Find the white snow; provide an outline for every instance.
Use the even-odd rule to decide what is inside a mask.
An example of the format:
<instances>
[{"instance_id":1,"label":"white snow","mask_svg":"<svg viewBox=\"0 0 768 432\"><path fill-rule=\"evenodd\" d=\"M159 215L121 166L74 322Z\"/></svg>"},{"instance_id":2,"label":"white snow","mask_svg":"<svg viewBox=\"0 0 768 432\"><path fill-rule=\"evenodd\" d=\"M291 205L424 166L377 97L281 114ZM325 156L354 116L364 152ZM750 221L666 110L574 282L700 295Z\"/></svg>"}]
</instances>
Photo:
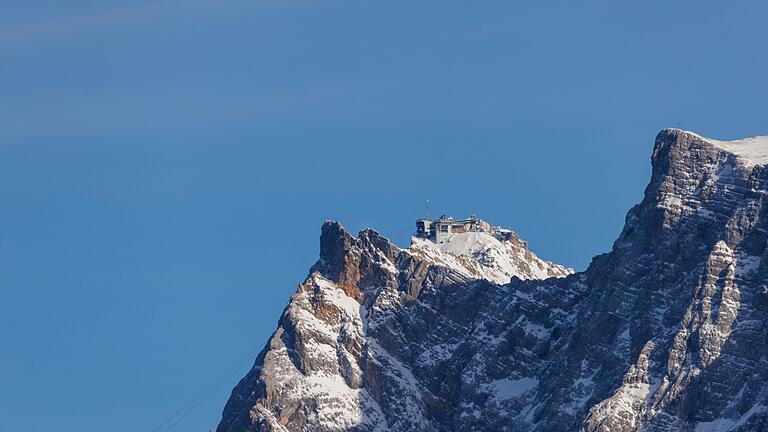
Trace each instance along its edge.
<instances>
[{"instance_id":1,"label":"white snow","mask_svg":"<svg viewBox=\"0 0 768 432\"><path fill-rule=\"evenodd\" d=\"M526 333L534 336L539 339L546 339L550 337L551 331L540 325L530 322L526 322L525 329Z\"/></svg>"},{"instance_id":2,"label":"white snow","mask_svg":"<svg viewBox=\"0 0 768 432\"><path fill-rule=\"evenodd\" d=\"M506 378L493 381L488 385L489 390L493 393L496 399L511 399L516 398L528 391L537 387L539 383L537 379L526 377L515 379Z\"/></svg>"},{"instance_id":3,"label":"white snow","mask_svg":"<svg viewBox=\"0 0 768 432\"><path fill-rule=\"evenodd\" d=\"M582 360L581 370L582 374L588 374L575 380L572 388L573 396L573 400L567 405L562 408L564 412L567 412L574 415L583 408L594 392L595 384L594 380L599 370L599 369L590 370L587 368L586 361Z\"/></svg>"},{"instance_id":4,"label":"white snow","mask_svg":"<svg viewBox=\"0 0 768 432\"><path fill-rule=\"evenodd\" d=\"M745 162L750 166L757 165L763 165L768 164L768 136L755 137L732 141L724 141L708 140L720 148L734 154Z\"/></svg>"},{"instance_id":5,"label":"white snow","mask_svg":"<svg viewBox=\"0 0 768 432\"><path fill-rule=\"evenodd\" d=\"M768 164L768 136L760 136L728 141L722 141L704 137L691 131L682 131L711 143L717 147L725 151L736 155L738 159L748 167Z\"/></svg>"},{"instance_id":6,"label":"white snow","mask_svg":"<svg viewBox=\"0 0 768 432\"><path fill-rule=\"evenodd\" d=\"M743 426L752 416L765 412L768 408L764 405L760 404L757 404L753 406L746 412L734 423L733 427L736 428Z\"/></svg>"},{"instance_id":7,"label":"white snow","mask_svg":"<svg viewBox=\"0 0 768 432\"><path fill-rule=\"evenodd\" d=\"M624 418L629 420L629 425L633 428L637 426L640 420L637 415L645 409L659 386L646 383L623 383L612 396L604 400L592 407L590 411L592 416L597 419L605 419L611 417L617 417Z\"/></svg>"},{"instance_id":8,"label":"white snow","mask_svg":"<svg viewBox=\"0 0 768 432\"><path fill-rule=\"evenodd\" d=\"M322 289L323 294L326 301L339 307L346 313L348 317L355 318L359 318L360 304L354 299L349 296L332 282L316 275L313 278L313 282Z\"/></svg>"},{"instance_id":9,"label":"white snow","mask_svg":"<svg viewBox=\"0 0 768 432\"><path fill-rule=\"evenodd\" d=\"M424 351L418 358L418 364L428 366L434 365L451 358L459 345L459 343L454 343L452 344L440 344L434 345Z\"/></svg>"},{"instance_id":10,"label":"white snow","mask_svg":"<svg viewBox=\"0 0 768 432\"><path fill-rule=\"evenodd\" d=\"M399 402L407 413L409 418L421 424L425 417L419 401L423 400L423 396L420 383L409 369L399 360L393 356L373 338L367 338L367 345L370 350L371 360L378 365L381 372L389 376L397 387L397 391L401 399Z\"/></svg>"},{"instance_id":11,"label":"white snow","mask_svg":"<svg viewBox=\"0 0 768 432\"><path fill-rule=\"evenodd\" d=\"M741 254L737 256L735 274L740 277L748 275L757 271L759 268L762 259L763 258L759 256L741 255Z\"/></svg>"},{"instance_id":12,"label":"white snow","mask_svg":"<svg viewBox=\"0 0 768 432\"><path fill-rule=\"evenodd\" d=\"M382 432L389 429L381 408L366 388L352 388L340 373L341 367L340 358L350 359L348 369L350 375L359 377L363 373L354 361L354 357L338 341L342 333L362 342L364 321L359 303L332 282L314 274L306 286L293 296L287 312L294 325L297 335L301 335L304 342L302 349L306 361L302 364L303 370L299 370L290 357L287 347L283 346L280 339L281 329L277 332L270 342L272 347L266 354L262 370L268 370L270 374L261 376L285 405L299 400L312 399L315 403L314 410L309 417L309 423L314 427L321 427L325 430L346 430L364 424L369 429ZM282 430L278 421L271 412L263 407L256 407L251 415L267 420L275 430ZM320 314L315 305L326 305Z\"/></svg>"},{"instance_id":13,"label":"white snow","mask_svg":"<svg viewBox=\"0 0 768 432\"><path fill-rule=\"evenodd\" d=\"M434 245L443 252L458 255L472 256L477 253L492 247L498 248L502 247L501 241L497 239L489 233L481 232L469 232L465 233L459 233L451 235L445 242Z\"/></svg>"},{"instance_id":14,"label":"white snow","mask_svg":"<svg viewBox=\"0 0 768 432\"><path fill-rule=\"evenodd\" d=\"M509 242L500 240L487 232L468 232L451 234L443 243L435 243L429 240L413 237L411 243L410 252L431 260L437 264L449 267L470 278L482 278L498 284L507 284L513 275L523 279L544 279L555 276L560 277L573 273L573 269L568 269L553 263L541 259L525 248Z\"/></svg>"},{"instance_id":15,"label":"white snow","mask_svg":"<svg viewBox=\"0 0 768 432\"><path fill-rule=\"evenodd\" d=\"M734 421L730 419L720 418L713 421L707 422L701 422L696 425L695 432L725 432L729 430L733 425Z\"/></svg>"}]
</instances>

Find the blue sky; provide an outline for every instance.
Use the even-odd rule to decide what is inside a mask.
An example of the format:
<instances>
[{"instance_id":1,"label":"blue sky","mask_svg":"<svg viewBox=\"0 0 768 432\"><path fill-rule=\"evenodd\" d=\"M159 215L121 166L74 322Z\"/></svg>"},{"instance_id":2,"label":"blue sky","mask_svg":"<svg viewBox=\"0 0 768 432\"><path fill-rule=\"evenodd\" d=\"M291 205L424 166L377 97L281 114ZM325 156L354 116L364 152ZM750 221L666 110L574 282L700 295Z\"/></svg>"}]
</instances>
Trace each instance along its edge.
<instances>
[{"instance_id":1,"label":"blue sky","mask_svg":"<svg viewBox=\"0 0 768 432\"><path fill-rule=\"evenodd\" d=\"M402 246L428 198L434 212L462 216L472 213L517 230L541 256L582 270L594 255L609 250L629 207L640 200L651 169L649 160L655 134L664 127L680 127L721 139L766 134L768 47L765 2L510 2L164 1L9 1L0 4L0 399L0 428L6 430L151 431L267 340L286 301L317 257L319 228L324 219L338 219L353 232L371 225ZM215 427L229 391L246 368L242 367L171 430L204 431Z\"/></svg>"}]
</instances>

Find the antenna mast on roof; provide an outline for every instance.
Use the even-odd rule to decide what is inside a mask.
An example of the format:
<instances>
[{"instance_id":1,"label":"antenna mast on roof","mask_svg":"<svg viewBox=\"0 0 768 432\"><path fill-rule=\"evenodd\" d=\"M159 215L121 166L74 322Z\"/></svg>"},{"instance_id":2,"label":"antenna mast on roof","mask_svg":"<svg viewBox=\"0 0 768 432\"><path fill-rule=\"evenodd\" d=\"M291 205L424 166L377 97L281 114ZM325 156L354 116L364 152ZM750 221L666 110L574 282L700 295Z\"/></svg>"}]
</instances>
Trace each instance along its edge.
<instances>
[{"instance_id":1,"label":"antenna mast on roof","mask_svg":"<svg viewBox=\"0 0 768 432\"><path fill-rule=\"evenodd\" d=\"M429 200L426 200L426 210L425 219L429 219L430 211Z\"/></svg>"}]
</instances>

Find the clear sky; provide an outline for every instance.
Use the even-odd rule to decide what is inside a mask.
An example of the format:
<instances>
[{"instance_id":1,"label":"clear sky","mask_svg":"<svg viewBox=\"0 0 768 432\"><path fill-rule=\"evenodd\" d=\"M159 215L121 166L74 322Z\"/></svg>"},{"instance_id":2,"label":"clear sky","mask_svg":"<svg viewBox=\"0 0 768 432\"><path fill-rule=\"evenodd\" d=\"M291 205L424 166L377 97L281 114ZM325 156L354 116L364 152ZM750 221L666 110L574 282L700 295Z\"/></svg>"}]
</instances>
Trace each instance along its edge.
<instances>
[{"instance_id":1,"label":"clear sky","mask_svg":"<svg viewBox=\"0 0 768 432\"><path fill-rule=\"evenodd\" d=\"M223 375L224 383L171 430L204 432L215 427L228 394L245 368L226 374L240 359L264 345L290 295L317 257L319 229L324 219L339 219L351 231L373 226L402 246L428 198L435 214L466 215L472 213L517 231L540 256L582 270L594 255L609 250L629 207L640 200L650 172L650 156L655 134L664 127L680 127L721 139L768 134L768 9L763 1L603 1L503 1L473 2L185 0L165 1L0 1L0 429L10 431L71 431L150 432Z\"/></svg>"}]
</instances>

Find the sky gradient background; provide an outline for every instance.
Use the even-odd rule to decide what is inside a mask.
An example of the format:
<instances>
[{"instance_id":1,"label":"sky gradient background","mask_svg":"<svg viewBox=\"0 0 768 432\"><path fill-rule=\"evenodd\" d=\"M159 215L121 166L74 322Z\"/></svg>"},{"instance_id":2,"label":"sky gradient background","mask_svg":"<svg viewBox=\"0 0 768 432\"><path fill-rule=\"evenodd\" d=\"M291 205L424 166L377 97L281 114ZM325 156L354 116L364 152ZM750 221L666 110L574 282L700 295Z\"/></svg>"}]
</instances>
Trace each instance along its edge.
<instances>
[{"instance_id":1,"label":"sky gradient background","mask_svg":"<svg viewBox=\"0 0 768 432\"><path fill-rule=\"evenodd\" d=\"M150 432L265 343L288 299L317 257L320 223L337 218L352 232L371 226L405 247L415 218L422 215L428 198L434 214L477 215L517 231L540 256L582 270L594 255L609 250L629 207L640 200L650 172L650 154L657 131L676 126L719 139L768 134L768 43L765 2L591 2L207 1L7 1L0 3L0 430ZM171 430L204 432L215 427L229 392L248 366L240 365L206 401Z\"/></svg>"}]
</instances>

